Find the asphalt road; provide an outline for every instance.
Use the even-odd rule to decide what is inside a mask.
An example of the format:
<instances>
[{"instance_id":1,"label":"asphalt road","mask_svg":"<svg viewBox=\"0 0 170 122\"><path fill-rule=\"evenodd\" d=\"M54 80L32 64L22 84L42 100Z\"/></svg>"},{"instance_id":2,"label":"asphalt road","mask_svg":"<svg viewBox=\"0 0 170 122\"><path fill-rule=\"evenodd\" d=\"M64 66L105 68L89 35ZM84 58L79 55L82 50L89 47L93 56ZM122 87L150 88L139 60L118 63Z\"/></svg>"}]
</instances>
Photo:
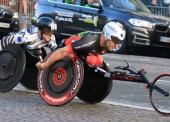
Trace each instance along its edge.
<instances>
[{"instance_id":1,"label":"asphalt road","mask_svg":"<svg viewBox=\"0 0 170 122\"><path fill-rule=\"evenodd\" d=\"M140 109L138 108L126 107L122 107L122 106L103 103L95 104L96 105L87 104L79 100L74 99L74 100L64 106L56 107L48 105L40 98L39 94L35 93L16 91L17 90L13 90L7 93L0 93L0 121L3 122L170 122L170 118L165 117L161 116L155 112L153 111Z\"/></svg>"}]
</instances>

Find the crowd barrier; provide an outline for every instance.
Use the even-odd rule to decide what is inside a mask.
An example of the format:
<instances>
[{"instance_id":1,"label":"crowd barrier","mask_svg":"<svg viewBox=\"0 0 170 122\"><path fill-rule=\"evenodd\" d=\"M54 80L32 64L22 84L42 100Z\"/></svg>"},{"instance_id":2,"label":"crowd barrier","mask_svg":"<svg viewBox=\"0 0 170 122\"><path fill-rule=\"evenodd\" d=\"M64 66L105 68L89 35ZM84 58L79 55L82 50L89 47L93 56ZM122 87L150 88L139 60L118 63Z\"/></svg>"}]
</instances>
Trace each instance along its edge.
<instances>
[{"instance_id":1,"label":"crowd barrier","mask_svg":"<svg viewBox=\"0 0 170 122\"><path fill-rule=\"evenodd\" d=\"M166 7L152 6L147 6L151 12L157 15L162 15L168 17L170 17L170 7Z\"/></svg>"},{"instance_id":2,"label":"crowd barrier","mask_svg":"<svg viewBox=\"0 0 170 122\"><path fill-rule=\"evenodd\" d=\"M31 24L31 17L33 16L34 12L34 5L36 0L0 0L0 4L5 5L11 8L16 12L18 13L19 20L21 24Z\"/></svg>"}]
</instances>

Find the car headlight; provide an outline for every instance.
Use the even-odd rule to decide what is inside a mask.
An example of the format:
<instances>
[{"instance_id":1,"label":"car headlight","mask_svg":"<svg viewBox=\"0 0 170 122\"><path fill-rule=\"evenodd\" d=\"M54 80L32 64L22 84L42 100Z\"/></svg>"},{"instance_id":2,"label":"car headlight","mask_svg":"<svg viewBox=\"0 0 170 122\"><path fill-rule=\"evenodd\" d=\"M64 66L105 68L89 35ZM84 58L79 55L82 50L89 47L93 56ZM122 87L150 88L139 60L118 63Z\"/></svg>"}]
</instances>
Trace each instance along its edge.
<instances>
[{"instance_id":1,"label":"car headlight","mask_svg":"<svg viewBox=\"0 0 170 122\"><path fill-rule=\"evenodd\" d=\"M16 11L13 16L13 18L19 19L18 18L18 13Z\"/></svg>"},{"instance_id":2,"label":"car headlight","mask_svg":"<svg viewBox=\"0 0 170 122\"><path fill-rule=\"evenodd\" d=\"M153 24L147 21L142 20L138 19L131 18L130 20L129 18L129 21L132 25L140 27L151 28L152 28Z\"/></svg>"}]
</instances>

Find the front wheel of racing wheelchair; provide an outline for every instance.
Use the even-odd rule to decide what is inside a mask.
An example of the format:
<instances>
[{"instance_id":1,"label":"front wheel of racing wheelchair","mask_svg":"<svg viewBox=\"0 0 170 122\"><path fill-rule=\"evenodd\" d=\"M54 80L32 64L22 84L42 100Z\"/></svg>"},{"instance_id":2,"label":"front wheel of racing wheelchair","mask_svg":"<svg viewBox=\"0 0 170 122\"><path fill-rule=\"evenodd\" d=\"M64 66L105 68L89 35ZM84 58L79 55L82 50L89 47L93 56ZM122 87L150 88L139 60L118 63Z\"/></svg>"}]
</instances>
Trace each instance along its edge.
<instances>
[{"instance_id":1,"label":"front wheel of racing wheelchair","mask_svg":"<svg viewBox=\"0 0 170 122\"><path fill-rule=\"evenodd\" d=\"M38 78L38 89L41 97L44 101L50 105L59 106L63 105L69 102L76 96L81 100L87 103L91 103L92 104L101 102L110 92L112 87L112 81L106 78L99 73L95 72L95 68L90 67L84 63L87 63L73 54L70 54L63 59L54 63L49 67L45 70L41 71L39 71ZM109 70L109 69L104 61L104 65L101 67L107 71ZM50 57L53 52L51 52L46 58Z\"/></svg>"},{"instance_id":2,"label":"front wheel of racing wheelchair","mask_svg":"<svg viewBox=\"0 0 170 122\"><path fill-rule=\"evenodd\" d=\"M39 54L35 55L34 52L29 50L25 48L26 62L26 66L22 79L21 78L20 82L26 89L33 90L38 90L37 83L37 79L38 69L36 68L36 64L39 60L39 57L37 55ZM44 48L41 49L42 54L42 58L44 58L47 54L47 50Z\"/></svg>"}]
</instances>

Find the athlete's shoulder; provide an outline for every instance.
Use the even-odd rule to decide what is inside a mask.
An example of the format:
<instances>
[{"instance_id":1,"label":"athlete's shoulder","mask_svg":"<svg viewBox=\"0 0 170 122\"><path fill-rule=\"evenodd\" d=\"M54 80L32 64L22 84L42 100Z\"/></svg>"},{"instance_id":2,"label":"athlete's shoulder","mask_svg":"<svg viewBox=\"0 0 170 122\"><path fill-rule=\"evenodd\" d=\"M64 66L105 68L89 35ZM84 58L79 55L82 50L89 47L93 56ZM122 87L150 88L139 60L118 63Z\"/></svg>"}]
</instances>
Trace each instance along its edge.
<instances>
[{"instance_id":1,"label":"athlete's shoulder","mask_svg":"<svg viewBox=\"0 0 170 122\"><path fill-rule=\"evenodd\" d=\"M75 36L77 36L81 37L85 35L86 33L86 31L82 32L81 32L74 35Z\"/></svg>"},{"instance_id":2,"label":"athlete's shoulder","mask_svg":"<svg viewBox=\"0 0 170 122\"><path fill-rule=\"evenodd\" d=\"M28 28L27 27L27 32L31 34L33 33L37 33L39 31L38 28L39 27L32 26Z\"/></svg>"},{"instance_id":3,"label":"athlete's shoulder","mask_svg":"<svg viewBox=\"0 0 170 122\"><path fill-rule=\"evenodd\" d=\"M100 32L89 31L86 31L79 33L74 36L78 36L81 37L86 36L92 36L96 37L100 35L102 33Z\"/></svg>"},{"instance_id":4,"label":"athlete's shoulder","mask_svg":"<svg viewBox=\"0 0 170 122\"><path fill-rule=\"evenodd\" d=\"M85 32L88 33L86 34L92 36L97 37L101 35L101 32L89 31Z\"/></svg>"},{"instance_id":5,"label":"athlete's shoulder","mask_svg":"<svg viewBox=\"0 0 170 122\"><path fill-rule=\"evenodd\" d=\"M26 42L32 42L30 41L40 40L40 37L38 35L38 28L34 27L27 28L27 31L25 32L24 39Z\"/></svg>"}]
</instances>

